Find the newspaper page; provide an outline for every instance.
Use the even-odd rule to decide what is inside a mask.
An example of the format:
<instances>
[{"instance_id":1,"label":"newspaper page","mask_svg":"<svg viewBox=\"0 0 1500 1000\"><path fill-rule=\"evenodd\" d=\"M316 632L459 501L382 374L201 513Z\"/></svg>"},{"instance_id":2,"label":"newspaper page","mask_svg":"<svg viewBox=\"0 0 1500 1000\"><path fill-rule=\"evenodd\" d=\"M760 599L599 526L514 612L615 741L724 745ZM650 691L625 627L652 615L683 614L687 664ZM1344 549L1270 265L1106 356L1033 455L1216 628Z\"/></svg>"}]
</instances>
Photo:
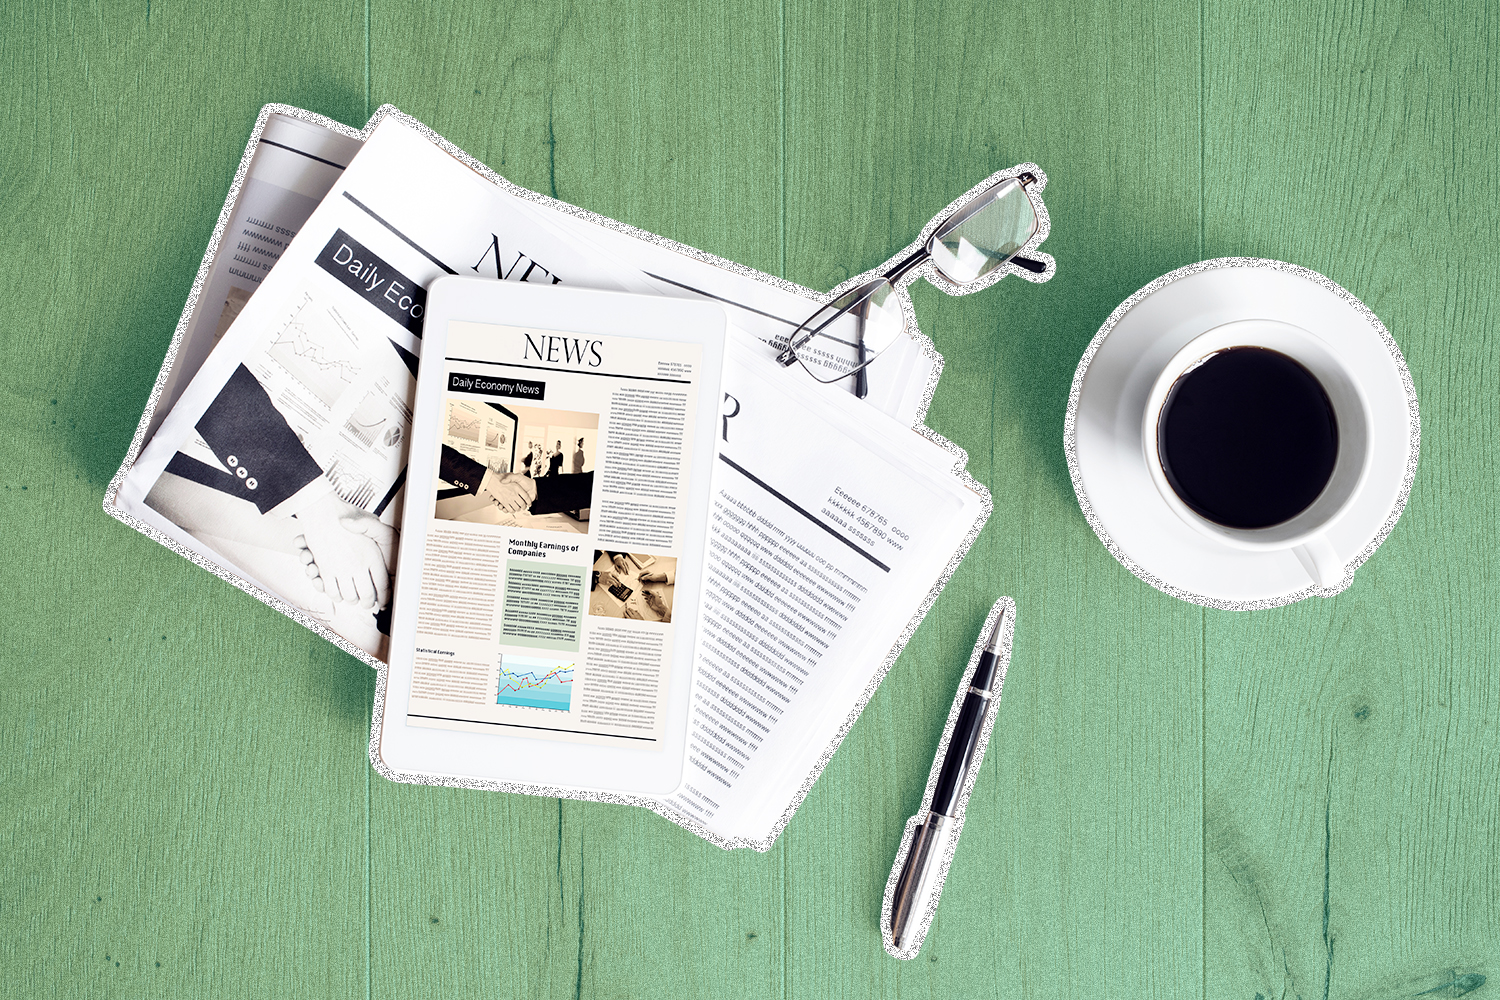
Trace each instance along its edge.
<instances>
[{"instance_id":1,"label":"newspaper page","mask_svg":"<svg viewBox=\"0 0 1500 1000\"><path fill-rule=\"evenodd\" d=\"M988 515L988 497L978 485L955 474L954 455L881 414L872 414L850 397L767 362L741 343L726 353L720 451L714 474L708 560L697 650L697 670L683 786L664 803L736 843L764 847L819 772L823 758L867 698L903 633Z\"/></svg>"},{"instance_id":2,"label":"newspaper page","mask_svg":"<svg viewBox=\"0 0 1500 1000\"><path fill-rule=\"evenodd\" d=\"M251 170L187 338L169 377L169 386L153 422L153 430L276 258L265 251L281 247L256 236L295 234L340 174L337 164L349 162L362 141L309 122L273 114L257 147ZM674 297L709 298L727 306L734 324L763 343L772 357L817 305L818 293L771 282L740 266L643 233L632 235L604 224L608 220L574 209L566 212L550 202L520 201L518 209L533 214L540 225L618 262L630 289ZM922 335L906 334L868 368L866 403L913 427L922 421L932 374L942 361ZM845 391L854 392L854 379L836 384Z\"/></svg>"},{"instance_id":3,"label":"newspaper page","mask_svg":"<svg viewBox=\"0 0 1500 1000\"><path fill-rule=\"evenodd\" d=\"M362 146L361 141L325 127L280 114L270 114L259 137L214 260L208 272L195 309L166 380L147 436L155 433L192 378L289 244Z\"/></svg>"},{"instance_id":4,"label":"newspaper page","mask_svg":"<svg viewBox=\"0 0 1500 1000\"><path fill-rule=\"evenodd\" d=\"M696 415L717 400L701 400L702 344L594 335L583 337L490 324L451 322L445 359L428 359L445 367L436 469L420 490L433 515L420 522L425 539L420 586L402 585L417 598L416 649L406 721L411 725L604 744L652 745L662 738L677 611L688 621L702 571L702 552L683 552Z\"/></svg>"},{"instance_id":5,"label":"newspaper page","mask_svg":"<svg viewBox=\"0 0 1500 1000\"><path fill-rule=\"evenodd\" d=\"M792 292L517 197L478 176L431 143L400 113L382 108L375 155L360 156L362 141L285 115L269 116L153 416L143 451L123 481L115 506L208 561L249 579L375 657L382 656L388 624L387 600L410 416L410 375L419 357L423 285L442 273L486 274L502 279L705 296L727 303L736 322L772 350L810 303ZM934 363L911 343L887 351L870 369L870 404L914 421ZM219 342L230 342L203 380L195 377ZM270 268L285 254L294 262L276 280ZM262 449L247 465L245 434ZM250 296L268 284L278 304ZM351 177L340 176L353 157L361 164ZM317 575L325 565L338 567L331 580ZM253 300L250 323L235 325ZM294 239L310 223L316 234ZM170 422L169 440L154 438ZM340 231L352 238L329 246ZM177 413L189 384L195 389Z\"/></svg>"},{"instance_id":6,"label":"newspaper page","mask_svg":"<svg viewBox=\"0 0 1500 1000\"><path fill-rule=\"evenodd\" d=\"M649 290L664 296L711 299L726 306L732 324L760 342L760 353L773 358L786 346L790 337L822 303L816 292L754 277L748 269L646 234L633 235L605 224L606 220L529 201L523 207L545 221L550 228L596 248L649 282ZM935 374L940 371L941 358L924 335L908 331L867 367L865 404L895 418L907 428L922 424ZM848 394L855 393L855 379L847 378L831 385Z\"/></svg>"},{"instance_id":7,"label":"newspaper page","mask_svg":"<svg viewBox=\"0 0 1500 1000\"><path fill-rule=\"evenodd\" d=\"M506 280L619 288L622 284L571 244L517 209L521 200L475 173L435 144L409 118L391 113L381 122L263 279L142 453L120 490L118 506L211 562L229 567L374 656L383 656L389 625L389 574L396 545L427 282L444 273L483 274Z\"/></svg>"},{"instance_id":8,"label":"newspaper page","mask_svg":"<svg viewBox=\"0 0 1500 1000\"><path fill-rule=\"evenodd\" d=\"M378 126L237 315L125 478L117 506L212 563L246 578L375 656L383 656L396 526L406 489L405 460L426 283L443 273L485 274L500 279L643 291L671 288L724 301L757 341L728 354L715 485L689 754L683 789L659 803L663 812L708 829L722 844L764 847L795 806L986 515L988 496L919 425L925 390L941 361L928 346L883 390L874 372L902 356L888 351L873 366L869 402L766 360L780 326L792 329L809 300L759 279L527 201L462 165L405 116L382 109ZM521 415L533 401L505 403L515 421L475 393L451 392L444 442L491 475L545 479L596 471L602 480L588 506L556 511L463 511L442 520L447 530L500 530L510 562L513 539L531 539L561 567L560 545L581 577L579 654L586 674L590 628L661 628L672 607L654 561L687 558L668 546L603 537L605 451L580 419L597 413L596 433L607 434L610 408L538 399L535 407L574 415ZM445 480L420 483L421 502L453 512L461 484ZM553 712L560 711L561 661L521 682L536 691L552 681ZM500 663L482 687L499 712ZM654 609L646 593L655 592L668 612ZM557 531L566 518L585 531Z\"/></svg>"}]
</instances>

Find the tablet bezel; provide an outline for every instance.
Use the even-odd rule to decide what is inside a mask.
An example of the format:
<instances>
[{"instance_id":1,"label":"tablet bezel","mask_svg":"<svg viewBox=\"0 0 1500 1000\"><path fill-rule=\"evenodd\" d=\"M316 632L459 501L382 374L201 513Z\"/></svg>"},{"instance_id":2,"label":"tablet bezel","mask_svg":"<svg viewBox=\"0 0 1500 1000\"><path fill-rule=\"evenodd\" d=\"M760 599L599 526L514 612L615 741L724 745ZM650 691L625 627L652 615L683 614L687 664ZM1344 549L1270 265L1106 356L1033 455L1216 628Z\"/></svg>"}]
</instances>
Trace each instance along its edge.
<instances>
[{"instance_id":1,"label":"tablet bezel","mask_svg":"<svg viewBox=\"0 0 1500 1000\"><path fill-rule=\"evenodd\" d=\"M430 284L424 323L423 354L428 360L418 372L405 505L393 598L392 632L385 691L375 744L381 766L390 771L458 781L468 779L574 792L667 795L682 781L694 674L694 648L701 605L712 473L728 318L718 303L446 275ZM665 724L658 749L647 749L414 726L407 723L416 641L416 615L427 532L434 516L425 494L437 473L448 325L455 321L581 334L702 344L703 350L685 517L673 612L674 643L666 694Z\"/></svg>"}]
</instances>

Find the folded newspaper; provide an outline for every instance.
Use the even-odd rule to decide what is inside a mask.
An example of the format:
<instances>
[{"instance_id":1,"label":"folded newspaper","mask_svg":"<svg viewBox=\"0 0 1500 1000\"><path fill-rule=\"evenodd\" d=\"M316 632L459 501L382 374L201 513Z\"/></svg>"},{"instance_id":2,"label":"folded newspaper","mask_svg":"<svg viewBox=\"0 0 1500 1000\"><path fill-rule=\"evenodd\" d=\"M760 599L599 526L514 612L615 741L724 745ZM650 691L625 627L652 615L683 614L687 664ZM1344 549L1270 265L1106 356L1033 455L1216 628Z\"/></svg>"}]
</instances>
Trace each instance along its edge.
<instances>
[{"instance_id":1,"label":"folded newspaper","mask_svg":"<svg viewBox=\"0 0 1500 1000\"><path fill-rule=\"evenodd\" d=\"M928 339L913 331L870 365L865 400L764 363L826 296L514 186L397 109L383 106L361 132L288 105L269 105L261 112L129 453L106 493L105 510L381 670L370 750L376 767L395 780L474 785L472 780L390 771L378 757L390 615L390 580L407 483L406 461L428 283L446 273L714 300L726 306L739 347L728 353L723 374L725 409L706 551L680 553L705 567L690 724L681 786L671 796L602 795L489 781L485 787L622 801L647 807L723 847L770 848L981 529L992 508L988 492L965 472L966 455L922 424L942 363ZM609 463L610 444L586 428L533 418L534 427L477 410L448 424L447 444L478 471L544 477ZM550 530L533 518L569 519L576 535L597 534L584 499L549 514L473 515L514 540ZM354 593L339 594L329 565L371 566ZM499 684L498 658L465 683ZM419 487L419 504L453 501L452 482L443 496ZM641 574L653 558L647 550L623 565Z\"/></svg>"}]
</instances>

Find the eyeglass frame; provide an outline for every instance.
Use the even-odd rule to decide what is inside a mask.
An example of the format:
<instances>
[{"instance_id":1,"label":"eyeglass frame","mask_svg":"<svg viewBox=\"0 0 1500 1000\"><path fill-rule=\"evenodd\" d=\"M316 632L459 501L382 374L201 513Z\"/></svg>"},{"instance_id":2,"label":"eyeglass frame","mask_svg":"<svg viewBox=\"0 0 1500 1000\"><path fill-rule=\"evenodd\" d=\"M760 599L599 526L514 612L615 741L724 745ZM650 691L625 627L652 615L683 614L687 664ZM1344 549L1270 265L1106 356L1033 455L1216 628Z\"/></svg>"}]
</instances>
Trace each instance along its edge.
<instances>
[{"instance_id":1,"label":"eyeglass frame","mask_svg":"<svg viewBox=\"0 0 1500 1000\"><path fill-rule=\"evenodd\" d=\"M880 280L889 281L902 311L904 334L916 330L928 350L936 351L930 339L920 332L908 288L920 278L954 298L984 290L1012 273L1036 285L1050 280L1057 268L1054 257L1036 250L1050 233L1050 218L1041 195L1047 184L1046 173L1029 161L994 172L952 201L923 227L916 239L876 267L848 279L817 300L817 308L808 314L809 320L838 299L865 284ZM968 283L955 283L941 273L927 248L933 236L957 214L1009 179L1021 179L1030 174L1031 182L1022 181L1022 190L1030 202L1038 225L1029 239L1000 266ZM862 398L867 394L866 371L879 355L846 376L856 378L856 395ZM777 359L785 367L798 362L790 337ZM1042 265L1038 271L1016 263L1019 258ZM817 333L803 342L813 342ZM806 320L792 335L806 326Z\"/></svg>"}]
</instances>

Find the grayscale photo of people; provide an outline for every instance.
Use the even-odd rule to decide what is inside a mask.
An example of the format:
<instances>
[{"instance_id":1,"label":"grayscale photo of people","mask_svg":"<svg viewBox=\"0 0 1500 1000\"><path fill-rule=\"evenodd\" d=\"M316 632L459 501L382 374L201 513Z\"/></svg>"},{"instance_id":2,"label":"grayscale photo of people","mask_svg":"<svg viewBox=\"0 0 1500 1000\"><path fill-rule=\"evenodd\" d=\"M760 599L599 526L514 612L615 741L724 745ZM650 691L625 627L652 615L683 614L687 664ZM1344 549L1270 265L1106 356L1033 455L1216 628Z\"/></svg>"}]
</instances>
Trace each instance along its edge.
<instances>
[{"instance_id":1,"label":"grayscale photo of people","mask_svg":"<svg viewBox=\"0 0 1500 1000\"><path fill-rule=\"evenodd\" d=\"M588 613L596 616L670 623L671 619L677 563L677 558L619 551L595 550Z\"/></svg>"},{"instance_id":2,"label":"grayscale photo of people","mask_svg":"<svg viewBox=\"0 0 1500 1000\"><path fill-rule=\"evenodd\" d=\"M439 519L586 534L593 491L599 414L504 404L466 396L446 399L434 514Z\"/></svg>"}]
</instances>

